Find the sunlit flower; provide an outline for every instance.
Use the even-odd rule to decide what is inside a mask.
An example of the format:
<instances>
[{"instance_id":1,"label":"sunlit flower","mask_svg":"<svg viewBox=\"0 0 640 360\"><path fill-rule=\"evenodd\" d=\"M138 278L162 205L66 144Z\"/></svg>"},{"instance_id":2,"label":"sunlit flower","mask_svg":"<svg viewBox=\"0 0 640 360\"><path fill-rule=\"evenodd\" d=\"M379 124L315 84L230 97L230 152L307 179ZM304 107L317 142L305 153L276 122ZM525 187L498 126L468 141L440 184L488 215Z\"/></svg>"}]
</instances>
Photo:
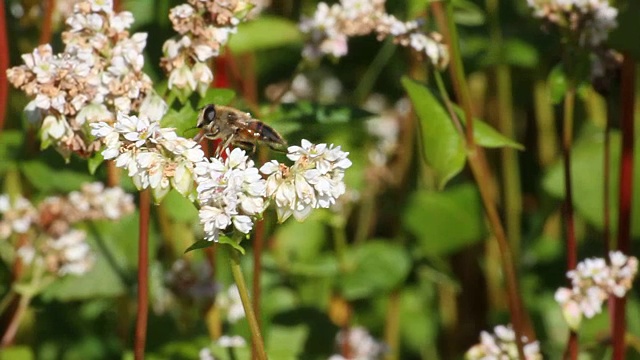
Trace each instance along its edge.
<instances>
[{"instance_id":1,"label":"sunlit flower","mask_svg":"<svg viewBox=\"0 0 640 360\"><path fill-rule=\"evenodd\" d=\"M195 163L204 159L204 153L200 147L195 141L179 137L172 128L161 128L157 120L152 120L146 117L128 116L119 112L116 123L112 125L102 122L91 124L92 134L98 138L104 139L106 146L102 154L105 159L115 159L115 166L128 169L128 175L132 178L133 182L139 190L150 188L157 203L165 196L172 187L185 196L193 197Z\"/></svg>"},{"instance_id":2,"label":"sunlit flower","mask_svg":"<svg viewBox=\"0 0 640 360\"><path fill-rule=\"evenodd\" d=\"M146 33L129 34L129 29L133 22L133 16L130 12L113 13L111 1L101 0L83 0L75 3L72 15L67 18L67 29L61 34L65 49L59 54L53 54L50 44L39 45L32 53L22 55L24 64L7 70L7 77L14 86L33 98L25 110L34 125L41 125L40 137L43 147L52 145L66 158L72 153L87 157L91 155L101 147L102 143L93 141L85 124L96 121L113 122L117 111L129 112L138 111L141 103L151 88L151 80L142 70L144 63L143 51L146 44Z\"/></svg>"},{"instance_id":3,"label":"sunlit flower","mask_svg":"<svg viewBox=\"0 0 640 360\"><path fill-rule=\"evenodd\" d=\"M236 33L238 24L247 19L248 11L243 10L249 5L245 1L231 0L227 1L205 0L189 0L187 4L178 5L170 10L169 17L174 29L180 36L179 40L173 39L167 40L163 46L163 56L161 60L161 66L169 76L169 88L186 97L192 92L196 90L203 94L213 79L213 74L208 63L211 58L219 56L221 51L228 42L231 34Z\"/></svg>"},{"instance_id":4,"label":"sunlit flower","mask_svg":"<svg viewBox=\"0 0 640 360\"><path fill-rule=\"evenodd\" d=\"M282 222L292 215L299 221L304 220L314 208L329 208L346 190L344 182L344 171L351 166L351 161L347 158L348 153L341 150L340 146L321 144L315 145L306 140L302 140L301 146L289 146L287 157L295 163L290 167L273 160L264 164L259 171L268 176L266 186L266 195L275 202L278 221Z\"/></svg>"},{"instance_id":5,"label":"sunlit flower","mask_svg":"<svg viewBox=\"0 0 640 360\"><path fill-rule=\"evenodd\" d=\"M236 230L246 234L250 232L257 217L264 211L265 205L263 197L265 192L265 182L260 175L252 160L247 157L244 150L237 148L231 151L227 150L227 157L223 160L218 158L206 159L197 163L195 169L198 197L200 205L200 220L204 227L206 240L217 241L220 232L224 231L232 225Z\"/></svg>"}]
</instances>

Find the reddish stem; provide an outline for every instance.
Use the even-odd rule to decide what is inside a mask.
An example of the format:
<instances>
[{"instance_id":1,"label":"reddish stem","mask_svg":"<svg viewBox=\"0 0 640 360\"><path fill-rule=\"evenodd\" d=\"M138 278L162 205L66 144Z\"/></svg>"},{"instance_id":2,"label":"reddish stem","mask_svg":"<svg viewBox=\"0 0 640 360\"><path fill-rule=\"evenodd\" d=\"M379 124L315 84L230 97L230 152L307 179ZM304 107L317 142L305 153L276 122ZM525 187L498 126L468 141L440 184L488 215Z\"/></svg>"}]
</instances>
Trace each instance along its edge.
<instances>
[{"instance_id":1,"label":"reddish stem","mask_svg":"<svg viewBox=\"0 0 640 360\"><path fill-rule=\"evenodd\" d=\"M5 3L3 0L0 4L0 27L1 31L0 36L0 132L4 127L8 95L8 81L6 71L9 67L9 54L7 30L5 11Z\"/></svg>"},{"instance_id":2,"label":"reddish stem","mask_svg":"<svg viewBox=\"0 0 640 360\"><path fill-rule=\"evenodd\" d=\"M145 189L140 192L139 201L140 199L139 209L140 213L139 224L138 284L138 294L137 299L138 305L134 349L135 360L140 360L144 359L147 327L148 309L148 265L149 261L148 250L149 221L150 215L150 189Z\"/></svg>"},{"instance_id":3,"label":"reddish stem","mask_svg":"<svg viewBox=\"0 0 640 360\"><path fill-rule=\"evenodd\" d=\"M634 137L635 65L633 58L627 53L622 64L621 89L622 112L621 127L622 144L620 169L619 200L618 234L617 249L625 254L630 254L631 240L630 232L631 220L631 207L633 184L633 159ZM626 298L620 298L614 297L611 311L612 315L613 360L623 360L625 356L625 341L626 329L625 318Z\"/></svg>"},{"instance_id":4,"label":"reddish stem","mask_svg":"<svg viewBox=\"0 0 640 360\"><path fill-rule=\"evenodd\" d=\"M51 42L52 36L52 22L53 14L55 7L55 0L44 0L42 8L43 14L42 24L39 42L41 44L47 44Z\"/></svg>"}]
</instances>

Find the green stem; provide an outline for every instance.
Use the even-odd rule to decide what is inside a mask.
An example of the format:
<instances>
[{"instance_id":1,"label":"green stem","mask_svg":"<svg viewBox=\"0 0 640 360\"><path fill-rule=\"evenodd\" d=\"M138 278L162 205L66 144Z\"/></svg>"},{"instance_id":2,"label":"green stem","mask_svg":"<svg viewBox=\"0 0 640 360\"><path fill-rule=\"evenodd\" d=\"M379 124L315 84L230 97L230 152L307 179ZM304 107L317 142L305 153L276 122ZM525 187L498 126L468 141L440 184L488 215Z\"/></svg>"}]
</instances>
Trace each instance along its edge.
<instances>
[{"instance_id":1,"label":"green stem","mask_svg":"<svg viewBox=\"0 0 640 360\"><path fill-rule=\"evenodd\" d=\"M449 48L451 61L450 66L450 73L456 92L465 115L465 135L467 148L471 149L475 147L473 116L472 103L468 85L467 85L462 58L459 48L459 43L457 29L453 19L453 6L449 5L446 9L446 14L447 28L449 36ZM441 8L441 4L433 3L436 9Z\"/></svg>"},{"instance_id":2,"label":"green stem","mask_svg":"<svg viewBox=\"0 0 640 360\"><path fill-rule=\"evenodd\" d=\"M522 200L518 159L516 150L508 147L502 147L501 152L501 160L502 180L504 195L505 217L507 234L515 259L519 258L521 235ZM502 56L499 56L500 62L495 66L496 86L496 93L498 108L498 126L502 134L512 139L516 139L514 124L511 73L510 67L502 60ZM492 52L499 54L503 45L503 38L500 26L500 22L498 0L486 0L487 12L490 16L490 27Z\"/></svg>"},{"instance_id":3,"label":"green stem","mask_svg":"<svg viewBox=\"0 0 640 360\"><path fill-rule=\"evenodd\" d=\"M400 355L399 346L400 320L400 294L399 290L394 290L389 296L387 310L384 333L385 339L385 343L390 349L390 350L385 357L385 360L395 360L399 359L399 353Z\"/></svg>"},{"instance_id":4,"label":"green stem","mask_svg":"<svg viewBox=\"0 0 640 360\"><path fill-rule=\"evenodd\" d=\"M21 295L19 301L18 306L11 319L8 326L3 335L0 345L2 348L10 346L13 342L17 333L20 324L23 317L27 310L31 300L31 296L27 295Z\"/></svg>"},{"instance_id":5,"label":"green stem","mask_svg":"<svg viewBox=\"0 0 640 360\"><path fill-rule=\"evenodd\" d=\"M345 225L343 219L337 219L339 220L334 220L331 226L332 228L334 242L336 254L342 271L346 271L346 264L345 260L348 247L347 239L345 231Z\"/></svg>"},{"instance_id":6,"label":"green stem","mask_svg":"<svg viewBox=\"0 0 640 360\"><path fill-rule=\"evenodd\" d=\"M237 286L245 313L250 329L253 344L256 350L256 357L260 360L267 360L267 355L265 351L264 344L256 317L252 307L247 288L240 264L240 256L237 250L230 248L229 250L232 275Z\"/></svg>"},{"instance_id":7,"label":"green stem","mask_svg":"<svg viewBox=\"0 0 640 360\"><path fill-rule=\"evenodd\" d=\"M575 269L577 262L577 247L574 222L573 209L571 169L571 151L573 132L574 113L575 101L575 87L570 79L570 81L564 103L563 140L563 149L564 181L565 191L564 212L567 255L567 269L571 270ZM565 350L565 358L573 360L577 359L578 353L578 333L572 330L569 335L567 346Z\"/></svg>"},{"instance_id":8,"label":"green stem","mask_svg":"<svg viewBox=\"0 0 640 360\"><path fill-rule=\"evenodd\" d=\"M443 4L439 2L433 2L432 7L438 18L446 18L446 29L445 34L449 34L448 40L451 58L450 71L457 97L461 102L465 116L465 129L467 153L469 164L479 189L484 208L494 236L498 244L502 262L502 267L505 277L509 303L509 308L514 330L518 353L521 359L525 359L522 339L525 334L525 327L528 328L519 288L512 252L493 197L491 180L493 177L488 166L483 149L476 146L473 135L473 116L472 105L466 80L460 52L456 28L453 20L452 5L447 7L446 16L444 15ZM527 329L531 339L535 338L532 329Z\"/></svg>"}]
</instances>

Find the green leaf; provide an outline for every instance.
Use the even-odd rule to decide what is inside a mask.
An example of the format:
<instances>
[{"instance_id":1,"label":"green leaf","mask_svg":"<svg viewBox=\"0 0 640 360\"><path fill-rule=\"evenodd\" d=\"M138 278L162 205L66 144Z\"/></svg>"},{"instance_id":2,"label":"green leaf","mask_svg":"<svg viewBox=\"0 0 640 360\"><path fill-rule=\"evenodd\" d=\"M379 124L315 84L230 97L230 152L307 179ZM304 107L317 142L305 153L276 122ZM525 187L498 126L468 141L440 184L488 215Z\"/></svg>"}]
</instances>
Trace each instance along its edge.
<instances>
[{"instance_id":1,"label":"green leaf","mask_svg":"<svg viewBox=\"0 0 640 360\"><path fill-rule=\"evenodd\" d=\"M434 170L438 187L442 189L450 179L460 172L465 164L466 154L463 141L454 126L448 114L440 103L426 87L404 76L402 83L412 101L421 125L422 139L425 160Z\"/></svg>"},{"instance_id":2,"label":"green leaf","mask_svg":"<svg viewBox=\"0 0 640 360\"><path fill-rule=\"evenodd\" d=\"M92 175L94 175L98 167L104 162L104 158L102 155L101 151L98 151L93 153L91 157L89 157L87 162L89 173Z\"/></svg>"},{"instance_id":3,"label":"green leaf","mask_svg":"<svg viewBox=\"0 0 640 360\"><path fill-rule=\"evenodd\" d=\"M446 255L456 252L469 245L482 240L486 233L486 228L484 223L481 203L479 195L474 185L467 184L457 186L441 192L429 191L418 191L412 197L404 213L403 224L408 231L416 236L418 242L425 255Z\"/></svg>"},{"instance_id":4,"label":"green leaf","mask_svg":"<svg viewBox=\"0 0 640 360\"><path fill-rule=\"evenodd\" d=\"M481 8L477 5L470 1L466 0L452 0L453 10L453 16L454 22L460 25L467 26L476 26L481 25L485 23L485 15Z\"/></svg>"},{"instance_id":5,"label":"green leaf","mask_svg":"<svg viewBox=\"0 0 640 360\"><path fill-rule=\"evenodd\" d=\"M225 105L229 104L234 98L236 94L233 90L224 88L209 88L204 96L198 101L197 108L200 109L208 104Z\"/></svg>"},{"instance_id":6,"label":"green leaf","mask_svg":"<svg viewBox=\"0 0 640 360\"><path fill-rule=\"evenodd\" d=\"M200 240L194 243L183 252L187 253L191 251L213 247L217 243L213 241L204 240Z\"/></svg>"},{"instance_id":7,"label":"green leaf","mask_svg":"<svg viewBox=\"0 0 640 360\"><path fill-rule=\"evenodd\" d=\"M21 154L20 150L24 137L23 132L16 130L3 130L0 134L0 159L3 159L0 162L0 173L5 171L15 164L15 160L17 160Z\"/></svg>"},{"instance_id":8,"label":"green leaf","mask_svg":"<svg viewBox=\"0 0 640 360\"><path fill-rule=\"evenodd\" d=\"M234 249L238 251L243 255L245 254L245 250L240 244L237 240L231 238L224 235L220 235L218 241L218 243L223 244L227 244L231 246Z\"/></svg>"},{"instance_id":9,"label":"green leaf","mask_svg":"<svg viewBox=\"0 0 640 360\"><path fill-rule=\"evenodd\" d=\"M68 275L55 281L44 291L43 296L46 300L71 301L84 300L101 297L115 297L124 294L126 290L120 276L109 262L110 261L99 248L91 237L88 237L88 241L91 246L96 258L94 265L89 272L81 276Z\"/></svg>"},{"instance_id":10,"label":"green leaf","mask_svg":"<svg viewBox=\"0 0 640 360\"><path fill-rule=\"evenodd\" d=\"M57 191L64 192L68 192L79 189L84 182L92 182L93 178L89 175L85 173L81 173L66 169L53 169L43 162L36 160L32 160L20 164L20 170L32 185L37 189L44 192L52 192Z\"/></svg>"},{"instance_id":11,"label":"green leaf","mask_svg":"<svg viewBox=\"0 0 640 360\"><path fill-rule=\"evenodd\" d=\"M198 218L198 211L193 203L175 190L171 190L165 197L162 202L161 205L167 212L171 219L178 222L195 222Z\"/></svg>"},{"instance_id":12,"label":"green leaf","mask_svg":"<svg viewBox=\"0 0 640 360\"><path fill-rule=\"evenodd\" d=\"M321 213L316 211L311 214L303 223L296 221L288 221L278 227L274 235L273 252L274 256L282 266L288 267L293 263L306 263L317 258L326 242L327 236Z\"/></svg>"},{"instance_id":13,"label":"green leaf","mask_svg":"<svg viewBox=\"0 0 640 360\"><path fill-rule=\"evenodd\" d=\"M547 82L552 103L557 104L561 103L567 90L567 80L566 75L561 65L556 65L552 70L549 75Z\"/></svg>"},{"instance_id":14,"label":"green leaf","mask_svg":"<svg viewBox=\"0 0 640 360\"><path fill-rule=\"evenodd\" d=\"M232 36L229 42L229 48L234 54L239 54L251 51L257 51L282 47L284 46L301 44L303 39L296 23L285 18L273 16L262 16L257 19L243 23L238 26L238 32Z\"/></svg>"},{"instance_id":15,"label":"green leaf","mask_svg":"<svg viewBox=\"0 0 640 360\"><path fill-rule=\"evenodd\" d=\"M185 104L179 111L173 110L175 109L170 109L167 113L161 120L161 126L163 127L176 128L176 133L180 136L188 136L189 131L187 130L192 130L196 129L197 118L198 114L189 104Z\"/></svg>"},{"instance_id":16,"label":"green leaf","mask_svg":"<svg viewBox=\"0 0 640 360\"><path fill-rule=\"evenodd\" d=\"M410 258L405 248L397 244L392 243L387 240L372 240L353 249L348 258L351 268L339 280L342 293L347 300L354 300L389 292L402 284L409 272L411 265Z\"/></svg>"},{"instance_id":17,"label":"green leaf","mask_svg":"<svg viewBox=\"0 0 640 360\"><path fill-rule=\"evenodd\" d=\"M495 148L508 147L520 150L524 150L524 146L504 135L490 125L479 119L474 117L474 139L478 145L488 148ZM466 119L464 115L464 111L458 106L454 104L454 110L463 124L466 124Z\"/></svg>"},{"instance_id":18,"label":"green leaf","mask_svg":"<svg viewBox=\"0 0 640 360\"><path fill-rule=\"evenodd\" d=\"M293 360L300 359L300 357L303 353L304 347L310 332L309 327L311 325L304 324L294 326L271 325L265 346L270 358L286 360L289 359Z\"/></svg>"},{"instance_id":19,"label":"green leaf","mask_svg":"<svg viewBox=\"0 0 640 360\"><path fill-rule=\"evenodd\" d=\"M599 229L603 229L604 185L603 175L604 171L604 137L601 129L587 128L578 137L571 152L571 167L573 200L576 211L592 225ZM610 161L610 185L609 194L611 201L610 207L611 213L611 224L617 224L618 212L618 201L620 150L620 131L612 131L610 135L611 146ZM545 190L558 199L564 199L564 174L562 161L557 161L545 175L542 183ZM633 191L632 200L632 213L637 215L640 210L640 191ZM633 237L640 237L640 221L631 221L631 232ZM640 179L640 156L634 156L634 179ZM640 141L635 144L635 154L640 154Z\"/></svg>"},{"instance_id":20,"label":"green leaf","mask_svg":"<svg viewBox=\"0 0 640 360\"><path fill-rule=\"evenodd\" d=\"M400 331L403 343L408 347L413 349L417 352L425 348L425 344L436 344L438 336L438 319L428 314L424 309L429 307L430 303L425 300L425 294L420 293L416 288L404 288L400 295L400 321L401 327Z\"/></svg>"},{"instance_id":21,"label":"green leaf","mask_svg":"<svg viewBox=\"0 0 640 360\"><path fill-rule=\"evenodd\" d=\"M533 68L537 66L539 62L539 56L535 47L528 43L522 40L513 38L515 39L509 39L504 42L502 51L503 53L505 63L515 66L525 68Z\"/></svg>"},{"instance_id":22,"label":"green leaf","mask_svg":"<svg viewBox=\"0 0 640 360\"><path fill-rule=\"evenodd\" d=\"M28 346L10 346L0 350L0 359L24 360L30 360L35 359L33 352Z\"/></svg>"}]
</instances>

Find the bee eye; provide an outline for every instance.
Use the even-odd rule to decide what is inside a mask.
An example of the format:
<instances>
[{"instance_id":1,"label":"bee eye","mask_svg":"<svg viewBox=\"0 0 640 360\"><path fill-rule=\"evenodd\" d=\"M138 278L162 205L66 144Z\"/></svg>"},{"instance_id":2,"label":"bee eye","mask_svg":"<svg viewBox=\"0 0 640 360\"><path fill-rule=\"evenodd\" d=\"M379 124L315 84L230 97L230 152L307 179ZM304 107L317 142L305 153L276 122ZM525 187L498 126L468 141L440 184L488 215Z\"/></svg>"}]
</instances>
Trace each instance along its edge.
<instances>
[{"instance_id":1,"label":"bee eye","mask_svg":"<svg viewBox=\"0 0 640 360\"><path fill-rule=\"evenodd\" d=\"M207 125L213 122L216 116L216 110L214 105L209 105L204 108L202 118L202 123L201 125L197 127L202 127L203 125Z\"/></svg>"}]
</instances>

